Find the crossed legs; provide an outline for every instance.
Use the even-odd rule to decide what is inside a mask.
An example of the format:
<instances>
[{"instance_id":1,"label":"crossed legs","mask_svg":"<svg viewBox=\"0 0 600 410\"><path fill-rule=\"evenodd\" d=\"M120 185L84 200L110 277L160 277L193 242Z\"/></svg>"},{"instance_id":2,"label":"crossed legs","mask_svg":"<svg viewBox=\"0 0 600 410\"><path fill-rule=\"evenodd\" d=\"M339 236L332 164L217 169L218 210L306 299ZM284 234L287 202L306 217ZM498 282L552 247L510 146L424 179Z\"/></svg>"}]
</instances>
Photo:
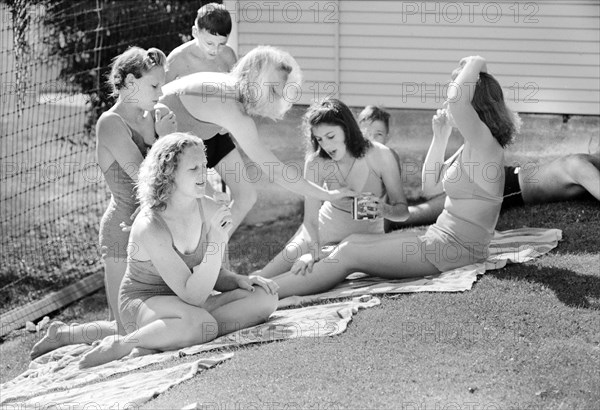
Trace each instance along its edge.
<instances>
[{"instance_id":1,"label":"crossed legs","mask_svg":"<svg viewBox=\"0 0 600 410\"><path fill-rule=\"evenodd\" d=\"M187 304L176 296L156 296L146 300L137 314L137 329L125 336L110 336L103 339L90 351L83 356L80 362L80 368L92 367L119 359L131 353L138 354L145 354L152 351L164 351L177 349L207 342L228 333L264 322L277 307L277 295L267 294L261 287L255 287L254 293L239 289L210 297L206 304L206 309Z\"/></svg>"}]
</instances>

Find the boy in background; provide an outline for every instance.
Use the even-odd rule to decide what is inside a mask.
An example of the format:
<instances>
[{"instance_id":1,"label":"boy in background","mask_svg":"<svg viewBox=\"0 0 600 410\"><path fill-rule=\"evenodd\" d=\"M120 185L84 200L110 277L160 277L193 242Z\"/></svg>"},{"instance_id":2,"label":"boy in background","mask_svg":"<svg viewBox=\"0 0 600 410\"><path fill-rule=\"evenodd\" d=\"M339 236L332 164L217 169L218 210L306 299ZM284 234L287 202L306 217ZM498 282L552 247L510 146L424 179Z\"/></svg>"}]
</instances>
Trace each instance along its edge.
<instances>
[{"instance_id":1,"label":"boy in background","mask_svg":"<svg viewBox=\"0 0 600 410\"><path fill-rule=\"evenodd\" d=\"M200 8L192 28L193 39L177 47L168 55L167 60L168 67L166 73L166 83L180 77L197 72L229 72L237 60L235 53L230 47L226 45L232 29L231 15L222 4L210 3Z\"/></svg>"},{"instance_id":2,"label":"boy in background","mask_svg":"<svg viewBox=\"0 0 600 410\"><path fill-rule=\"evenodd\" d=\"M166 83L190 74L201 72L230 72L238 59L232 48L226 45L232 29L232 22L230 13L222 4L210 3L199 8L192 30L193 39L175 48L167 57ZM217 161L213 169L209 169L208 177L209 181L207 195L212 196L219 202L229 202L219 191L231 193L231 210L235 217L230 235L232 235L255 203L257 196L254 187L238 175L234 175L230 170L236 170L243 161L241 155L227 130L223 129L212 137L204 141L207 153Z\"/></svg>"},{"instance_id":3,"label":"boy in background","mask_svg":"<svg viewBox=\"0 0 600 410\"><path fill-rule=\"evenodd\" d=\"M370 140L378 142L385 145L389 140L389 124L390 114L378 106L368 105L361 112L358 117L358 123L365 137Z\"/></svg>"},{"instance_id":4,"label":"boy in background","mask_svg":"<svg viewBox=\"0 0 600 410\"><path fill-rule=\"evenodd\" d=\"M368 105L361 112L358 117L358 123L364 135L368 140L380 143L386 145L390 138L389 131L389 126L390 114L378 106ZM384 232L391 232L393 222L388 220L384 220ZM402 170L399 156L395 150L391 149L401 172Z\"/></svg>"}]
</instances>

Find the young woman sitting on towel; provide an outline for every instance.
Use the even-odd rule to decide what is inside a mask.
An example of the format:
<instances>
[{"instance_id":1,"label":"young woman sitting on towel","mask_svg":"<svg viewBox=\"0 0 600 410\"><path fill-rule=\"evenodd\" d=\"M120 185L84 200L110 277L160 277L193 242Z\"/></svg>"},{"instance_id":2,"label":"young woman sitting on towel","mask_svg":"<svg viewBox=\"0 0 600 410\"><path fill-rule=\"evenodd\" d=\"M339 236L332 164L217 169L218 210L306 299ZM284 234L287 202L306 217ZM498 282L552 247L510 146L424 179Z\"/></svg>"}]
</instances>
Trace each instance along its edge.
<instances>
[{"instance_id":1,"label":"young woman sitting on towel","mask_svg":"<svg viewBox=\"0 0 600 410\"><path fill-rule=\"evenodd\" d=\"M405 220L408 216L407 202L404 194L399 168L391 149L380 143L365 139L350 109L338 99L326 99L312 105L304 116L303 127L309 145L304 177L308 181L329 190L348 188L363 194L361 200L367 210L364 219L353 218L352 209L354 202L351 198L323 201L313 197L305 197L303 224L285 247L259 274L265 277L272 277L291 270L295 273L311 270L314 263L324 256L323 246L338 244L351 234L380 234L384 232L383 218L396 221Z\"/></svg>"},{"instance_id":2,"label":"young woman sitting on towel","mask_svg":"<svg viewBox=\"0 0 600 410\"><path fill-rule=\"evenodd\" d=\"M459 68L453 72L453 83L448 89L448 99L433 118L433 139L423 168L441 170L437 175L423 175L423 191L435 190L441 182L447 197L443 212L426 232L394 232L386 234L352 234L340 243L330 254L313 265L312 272L303 275L287 272L272 279L279 285L279 297L313 294L329 290L351 273L357 271L389 279L425 276L484 261L493 235L503 198L504 174L504 147L510 143L519 126L518 117L509 110L505 104L500 83L486 71L486 60L478 56L462 58ZM457 127L464 139L464 144L451 158L452 165L444 169L444 153L452 127Z\"/></svg>"},{"instance_id":3,"label":"young woman sitting on towel","mask_svg":"<svg viewBox=\"0 0 600 410\"><path fill-rule=\"evenodd\" d=\"M80 367L91 367L121 358L132 353L139 355L154 351L172 350L207 342L219 336L266 321L277 305L277 285L269 279L255 276L241 276L221 267L222 256L232 223L230 209L205 196L207 160L203 140L190 134L174 133L161 138L153 145L140 169L137 193L142 209L133 222L129 241L127 267L119 292L119 313L127 335L109 336L96 343L95 347L81 358ZM214 295L213 290L222 292Z\"/></svg>"}]
</instances>

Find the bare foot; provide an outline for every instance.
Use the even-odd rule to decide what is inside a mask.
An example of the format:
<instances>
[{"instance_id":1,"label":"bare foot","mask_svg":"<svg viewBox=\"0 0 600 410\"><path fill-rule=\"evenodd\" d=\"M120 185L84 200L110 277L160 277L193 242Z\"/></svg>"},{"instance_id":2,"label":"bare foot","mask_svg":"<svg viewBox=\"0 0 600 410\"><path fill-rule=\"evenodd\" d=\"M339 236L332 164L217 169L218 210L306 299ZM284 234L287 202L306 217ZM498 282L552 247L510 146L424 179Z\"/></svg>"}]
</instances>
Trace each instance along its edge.
<instances>
[{"instance_id":1,"label":"bare foot","mask_svg":"<svg viewBox=\"0 0 600 410\"><path fill-rule=\"evenodd\" d=\"M121 358L129 354L135 346L132 342L127 342L125 337L121 336L108 336L100 341L94 348L84 355L82 357L79 362L79 367L80 369L92 367L104 364Z\"/></svg>"},{"instance_id":2,"label":"bare foot","mask_svg":"<svg viewBox=\"0 0 600 410\"><path fill-rule=\"evenodd\" d=\"M70 326L60 321L55 321L49 325L45 336L34 345L30 353L30 357L32 360L46 353L68 344L70 344Z\"/></svg>"},{"instance_id":3,"label":"bare foot","mask_svg":"<svg viewBox=\"0 0 600 410\"><path fill-rule=\"evenodd\" d=\"M160 353L161 351L160 350L141 348L143 347L137 347L133 349L129 355L129 357L139 357L147 355L152 354Z\"/></svg>"}]
</instances>

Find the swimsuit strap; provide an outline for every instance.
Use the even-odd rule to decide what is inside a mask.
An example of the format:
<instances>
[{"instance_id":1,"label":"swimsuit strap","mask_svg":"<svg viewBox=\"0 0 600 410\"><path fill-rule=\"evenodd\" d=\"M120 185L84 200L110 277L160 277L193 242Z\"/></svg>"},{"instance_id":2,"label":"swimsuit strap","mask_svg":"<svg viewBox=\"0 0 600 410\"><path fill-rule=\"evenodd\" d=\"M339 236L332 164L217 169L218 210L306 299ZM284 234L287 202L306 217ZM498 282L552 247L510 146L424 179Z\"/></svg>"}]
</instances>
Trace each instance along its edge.
<instances>
[{"instance_id":1,"label":"swimsuit strap","mask_svg":"<svg viewBox=\"0 0 600 410\"><path fill-rule=\"evenodd\" d=\"M205 227L206 221L204 216L204 212L201 198L198 201L199 214L200 213L203 223L201 234L200 238L195 249L191 253L187 254L182 252L178 250L174 243L174 239L171 231L168 225L162 216L157 212L153 212L154 215L158 217L158 221L165 227L171 238L172 246L175 251L181 256L187 257L191 256L197 252L203 242L206 241L202 239L206 236L206 231Z\"/></svg>"}]
</instances>

